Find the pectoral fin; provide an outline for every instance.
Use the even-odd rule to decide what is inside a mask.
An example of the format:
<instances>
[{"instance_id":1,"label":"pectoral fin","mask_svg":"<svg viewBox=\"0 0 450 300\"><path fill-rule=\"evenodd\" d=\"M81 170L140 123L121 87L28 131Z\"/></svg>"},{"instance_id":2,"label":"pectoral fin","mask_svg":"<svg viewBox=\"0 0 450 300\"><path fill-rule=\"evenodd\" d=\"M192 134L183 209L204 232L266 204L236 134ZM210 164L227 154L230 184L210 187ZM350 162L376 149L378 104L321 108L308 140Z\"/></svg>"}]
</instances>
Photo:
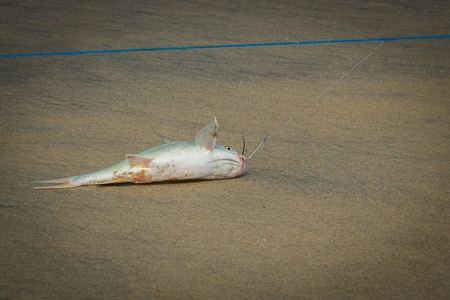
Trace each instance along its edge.
<instances>
[{"instance_id":1,"label":"pectoral fin","mask_svg":"<svg viewBox=\"0 0 450 300\"><path fill-rule=\"evenodd\" d=\"M212 123L200 130L197 134L195 138L195 142L200 145L203 149L208 150L212 150L215 146L218 135L218 123L215 116L214 115L214 119Z\"/></svg>"},{"instance_id":2,"label":"pectoral fin","mask_svg":"<svg viewBox=\"0 0 450 300\"><path fill-rule=\"evenodd\" d=\"M153 160L149 158L137 155L132 154L128 154L126 155L125 155L128 162L132 167L148 168L151 167L151 164Z\"/></svg>"}]
</instances>

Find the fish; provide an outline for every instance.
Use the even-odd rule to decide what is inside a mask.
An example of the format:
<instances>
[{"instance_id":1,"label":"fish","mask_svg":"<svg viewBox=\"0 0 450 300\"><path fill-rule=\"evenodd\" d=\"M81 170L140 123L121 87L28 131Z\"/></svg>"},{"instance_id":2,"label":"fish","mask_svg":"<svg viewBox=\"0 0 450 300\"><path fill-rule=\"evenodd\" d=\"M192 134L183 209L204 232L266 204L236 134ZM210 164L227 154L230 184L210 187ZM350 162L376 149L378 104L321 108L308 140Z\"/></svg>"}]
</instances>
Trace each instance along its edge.
<instances>
[{"instance_id":1,"label":"fish","mask_svg":"<svg viewBox=\"0 0 450 300\"><path fill-rule=\"evenodd\" d=\"M241 176L245 171L247 159L244 155L245 147L245 138L243 152L239 153L229 146L216 145L219 127L215 115L213 121L197 133L193 142L167 142L136 154L125 154L126 159L109 167L90 173L49 180L34 180L33 182L41 185L32 188L39 190L44 189L57 189L93 185L113 184L130 182L135 183L147 183L167 181L194 180L208 180L233 178Z\"/></svg>"}]
</instances>

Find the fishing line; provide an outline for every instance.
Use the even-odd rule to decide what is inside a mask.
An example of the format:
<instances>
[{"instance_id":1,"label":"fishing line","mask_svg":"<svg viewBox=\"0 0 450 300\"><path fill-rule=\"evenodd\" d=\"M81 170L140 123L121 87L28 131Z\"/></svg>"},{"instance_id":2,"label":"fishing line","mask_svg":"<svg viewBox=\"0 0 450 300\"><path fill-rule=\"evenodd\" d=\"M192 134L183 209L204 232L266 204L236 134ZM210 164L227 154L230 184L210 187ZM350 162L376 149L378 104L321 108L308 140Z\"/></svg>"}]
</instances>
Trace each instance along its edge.
<instances>
[{"instance_id":1,"label":"fishing line","mask_svg":"<svg viewBox=\"0 0 450 300\"><path fill-rule=\"evenodd\" d=\"M337 84L340 82L355 69L370 57L377 49L383 45L384 41L381 41L379 45L378 45L369 53L357 63L354 65L344 74L337 80L327 88L319 95L309 103L305 106L307 107L310 106L313 102L318 100ZM248 160L254 156L254 155L263 144L269 139L294 120L301 112L302 111L299 111L291 117L283 124L274 130L269 136L265 137L262 141L249 157L245 159Z\"/></svg>"}]
</instances>

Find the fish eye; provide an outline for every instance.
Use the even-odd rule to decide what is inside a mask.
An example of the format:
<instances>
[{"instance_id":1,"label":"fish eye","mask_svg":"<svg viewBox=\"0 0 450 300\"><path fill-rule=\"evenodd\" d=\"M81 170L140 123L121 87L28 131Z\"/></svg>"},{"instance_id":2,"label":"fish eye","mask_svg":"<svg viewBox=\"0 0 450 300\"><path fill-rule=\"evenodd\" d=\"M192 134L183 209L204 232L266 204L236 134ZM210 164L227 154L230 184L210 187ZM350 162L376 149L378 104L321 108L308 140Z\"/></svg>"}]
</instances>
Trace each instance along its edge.
<instances>
[{"instance_id":1,"label":"fish eye","mask_svg":"<svg viewBox=\"0 0 450 300\"><path fill-rule=\"evenodd\" d=\"M227 146L225 146L225 150L226 149L230 151L234 150L231 148L233 147Z\"/></svg>"}]
</instances>

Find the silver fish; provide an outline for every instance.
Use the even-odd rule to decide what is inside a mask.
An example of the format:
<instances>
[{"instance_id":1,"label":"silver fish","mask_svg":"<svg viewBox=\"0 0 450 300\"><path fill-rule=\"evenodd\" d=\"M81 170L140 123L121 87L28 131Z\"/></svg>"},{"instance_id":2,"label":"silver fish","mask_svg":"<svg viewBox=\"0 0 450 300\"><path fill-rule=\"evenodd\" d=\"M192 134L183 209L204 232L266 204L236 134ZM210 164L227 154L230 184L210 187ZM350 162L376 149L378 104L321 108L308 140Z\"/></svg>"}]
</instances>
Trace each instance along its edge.
<instances>
[{"instance_id":1,"label":"silver fish","mask_svg":"<svg viewBox=\"0 0 450 300\"><path fill-rule=\"evenodd\" d=\"M206 180L231 178L241 176L245 170L247 157L227 146L216 145L218 134L218 123L215 116L213 122L199 131L193 142L172 142L163 144L136 154L125 154L126 159L107 168L86 174L50 180L37 180L32 182L44 184L33 189L46 189L67 188L88 185L96 185L127 182L138 183L147 183L163 181L194 180Z\"/></svg>"}]
</instances>

